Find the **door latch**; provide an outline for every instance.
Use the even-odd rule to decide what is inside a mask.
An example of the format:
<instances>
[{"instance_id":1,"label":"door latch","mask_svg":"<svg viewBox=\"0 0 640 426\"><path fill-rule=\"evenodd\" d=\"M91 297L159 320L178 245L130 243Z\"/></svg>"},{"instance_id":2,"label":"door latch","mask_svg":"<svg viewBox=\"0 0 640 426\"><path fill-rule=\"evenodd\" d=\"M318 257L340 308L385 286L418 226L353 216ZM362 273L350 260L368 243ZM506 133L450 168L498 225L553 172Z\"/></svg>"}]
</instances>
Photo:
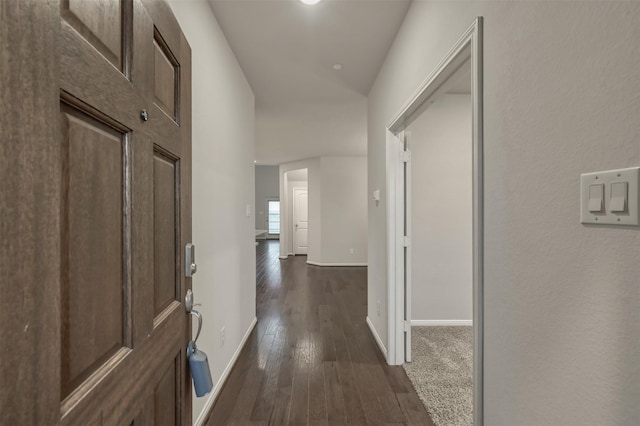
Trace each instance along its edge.
<instances>
[{"instance_id":1,"label":"door latch","mask_svg":"<svg viewBox=\"0 0 640 426\"><path fill-rule=\"evenodd\" d=\"M185 247L185 277L192 277L197 271L197 266L195 262L195 247L192 243L188 243Z\"/></svg>"}]
</instances>

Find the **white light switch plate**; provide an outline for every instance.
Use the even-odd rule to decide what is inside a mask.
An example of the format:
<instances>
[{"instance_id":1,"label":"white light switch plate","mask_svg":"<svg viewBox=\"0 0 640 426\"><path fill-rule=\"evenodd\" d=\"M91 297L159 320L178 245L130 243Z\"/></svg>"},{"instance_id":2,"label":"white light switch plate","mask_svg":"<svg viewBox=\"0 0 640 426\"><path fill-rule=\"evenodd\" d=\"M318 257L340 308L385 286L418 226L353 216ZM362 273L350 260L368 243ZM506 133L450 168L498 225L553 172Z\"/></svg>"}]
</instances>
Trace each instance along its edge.
<instances>
[{"instance_id":1,"label":"white light switch plate","mask_svg":"<svg viewBox=\"0 0 640 426\"><path fill-rule=\"evenodd\" d=\"M629 225L639 225L639 207L638 203L639 193L639 186L640 167L622 169L583 174L581 174L581 223L588 224ZM627 196L626 209L621 212L615 212L611 202L612 190L612 184L620 183L626 182L628 191ZM589 196L591 186L600 184L604 185L604 209L600 212L591 212L589 208Z\"/></svg>"}]
</instances>

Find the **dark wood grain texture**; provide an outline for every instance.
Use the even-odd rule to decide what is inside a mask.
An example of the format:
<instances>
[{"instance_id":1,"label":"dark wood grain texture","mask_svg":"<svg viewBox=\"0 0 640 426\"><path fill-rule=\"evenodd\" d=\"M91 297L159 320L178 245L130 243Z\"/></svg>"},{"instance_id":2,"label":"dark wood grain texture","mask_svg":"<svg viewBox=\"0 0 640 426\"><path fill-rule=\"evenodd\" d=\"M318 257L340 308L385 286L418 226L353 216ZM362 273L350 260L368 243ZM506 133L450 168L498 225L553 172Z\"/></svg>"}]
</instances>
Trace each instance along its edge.
<instances>
[{"instance_id":1,"label":"dark wood grain texture","mask_svg":"<svg viewBox=\"0 0 640 426\"><path fill-rule=\"evenodd\" d=\"M192 101L192 78L191 49L184 34L180 32L179 56L180 60L179 81L179 100L178 105L181 147L180 186L181 199L180 208L180 230L181 240L179 245L182 249L189 243L193 241L192 236L192 111L191 107ZM188 363L186 353L183 349L180 353L180 382L181 419L183 425L191 425L193 421L192 416L192 388L191 377L187 367ZM192 278L187 278L181 273L180 294L183 301L187 290L192 289ZM192 333L191 321L187 321L185 325L183 347L191 339ZM184 257L180 256L180 267L183 271L185 267Z\"/></svg>"},{"instance_id":2,"label":"dark wood grain texture","mask_svg":"<svg viewBox=\"0 0 640 426\"><path fill-rule=\"evenodd\" d=\"M63 164L63 193L64 207L62 217L63 251L67 254L62 279L62 398L66 396L91 374L107 359L123 346L123 245L123 166L124 136L81 113L63 105L61 113L61 146L64 153Z\"/></svg>"},{"instance_id":3,"label":"dark wood grain texture","mask_svg":"<svg viewBox=\"0 0 640 426\"><path fill-rule=\"evenodd\" d=\"M433 426L432 422L402 368L388 366L366 326L366 268L323 268L306 265L306 257L299 256L280 261L278 241L260 241L257 250L257 308L258 322L220 394L207 420L208 426L239 425L400 425Z\"/></svg>"},{"instance_id":4,"label":"dark wood grain texture","mask_svg":"<svg viewBox=\"0 0 640 426\"><path fill-rule=\"evenodd\" d=\"M176 172L175 162L171 159L156 153L154 157L154 213L153 217L154 229L154 312L154 316L158 315L173 301L178 297L176 286L179 275L176 275L177 267L176 262L177 256L176 237L177 233L176 186Z\"/></svg>"},{"instance_id":5,"label":"dark wood grain texture","mask_svg":"<svg viewBox=\"0 0 640 426\"><path fill-rule=\"evenodd\" d=\"M157 0L150 15L141 0L86 1L80 0L9 0L0 2L0 112L2 116L0 227L0 284L0 336L4 342L0 356L0 424L33 425L88 424L191 424L191 391L184 348L191 335L190 319L181 300L191 282L184 279L179 247L191 239L190 129L181 128L181 123L154 110L155 91L160 89L180 96L175 105L189 104L181 110L184 125L190 127L190 49L166 3ZM163 186L158 192L169 196L161 202L173 207L164 245L170 248L169 273L173 275L172 294L164 299L162 312L154 316L154 183ZM166 89L155 87L153 38L164 32L170 36L176 66L180 69ZM154 181L153 154L157 146L176 163L169 179ZM139 116L142 108L151 111L152 119L145 123Z\"/></svg>"},{"instance_id":6,"label":"dark wood grain texture","mask_svg":"<svg viewBox=\"0 0 640 426\"><path fill-rule=\"evenodd\" d=\"M61 15L68 22L104 56L118 69L122 69L122 24L121 20L123 1L100 2L81 0L61 0Z\"/></svg>"},{"instance_id":7,"label":"dark wood grain texture","mask_svg":"<svg viewBox=\"0 0 640 426\"><path fill-rule=\"evenodd\" d=\"M60 190L61 186L60 147L56 142L59 132L59 100L57 55L56 50L59 34L59 4L55 1L24 0L20 1L0 1L0 194L0 341L0 423L13 425L54 424L59 417L60 379L59 353L60 349L60 306L56 302L60 297Z\"/></svg>"},{"instance_id":8,"label":"dark wood grain texture","mask_svg":"<svg viewBox=\"0 0 640 426\"><path fill-rule=\"evenodd\" d=\"M177 71L176 66L177 61L173 58L169 50L162 39L158 36L154 42L155 84L155 91L156 101L158 105L167 115L173 119L176 117L175 104L175 96L178 91L175 83L179 81L176 75Z\"/></svg>"}]
</instances>

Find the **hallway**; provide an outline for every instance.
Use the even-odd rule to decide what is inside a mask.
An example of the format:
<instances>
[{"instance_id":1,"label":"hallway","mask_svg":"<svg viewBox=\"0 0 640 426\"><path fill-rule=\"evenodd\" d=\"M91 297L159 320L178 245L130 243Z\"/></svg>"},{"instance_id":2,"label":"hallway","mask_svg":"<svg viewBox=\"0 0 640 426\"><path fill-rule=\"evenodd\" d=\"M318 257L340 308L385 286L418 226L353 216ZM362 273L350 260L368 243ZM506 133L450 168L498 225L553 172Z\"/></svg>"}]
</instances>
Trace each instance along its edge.
<instances>
[{"instance_id":1,"label":"hallway","mask_svg":"<svg viewBox=\"0 0 640 426\"><path fill-rule=\"evenodd\" d=\"M402 368L387 366L366 325L366 268L321 268L306 265L306 256L291 257L284 262L278 259L279 241L261 241L256 249L257 267L257 310L258 322L217 400L207 425L321 425L328 424L375 425L399 424L428 426L433 424Z\"/></svg>"}]
</instances>

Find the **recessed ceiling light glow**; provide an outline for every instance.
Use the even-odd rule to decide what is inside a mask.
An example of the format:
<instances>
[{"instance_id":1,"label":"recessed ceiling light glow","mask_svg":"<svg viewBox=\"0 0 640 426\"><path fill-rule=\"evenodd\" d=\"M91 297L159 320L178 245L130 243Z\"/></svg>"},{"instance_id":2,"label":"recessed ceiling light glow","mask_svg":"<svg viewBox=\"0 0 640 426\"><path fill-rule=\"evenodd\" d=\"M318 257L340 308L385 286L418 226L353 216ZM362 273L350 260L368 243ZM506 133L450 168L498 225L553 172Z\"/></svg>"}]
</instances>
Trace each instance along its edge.
<instances>
[{"instance_id":1,"label":"recessed ceiling light glow","mask_svg":"<svg viewBox=\"0 0 640 426\"><path fill-rule=\"evenodd\" d=\"M339 70L342 69L342 65L338 63L337 63L333 65L333 69L335 70Z\"/></svg>"},{"instance_id":2,"label":"recessed ceiling light glow","mask_svg":"<svg viewBox=\"0 0 640 426\"><path fill-rule=\"evenodd\" d=\"M308 5L312 5L316 4L321 0L299 0L303 3Z\"/></svg>"}]
</instances>

